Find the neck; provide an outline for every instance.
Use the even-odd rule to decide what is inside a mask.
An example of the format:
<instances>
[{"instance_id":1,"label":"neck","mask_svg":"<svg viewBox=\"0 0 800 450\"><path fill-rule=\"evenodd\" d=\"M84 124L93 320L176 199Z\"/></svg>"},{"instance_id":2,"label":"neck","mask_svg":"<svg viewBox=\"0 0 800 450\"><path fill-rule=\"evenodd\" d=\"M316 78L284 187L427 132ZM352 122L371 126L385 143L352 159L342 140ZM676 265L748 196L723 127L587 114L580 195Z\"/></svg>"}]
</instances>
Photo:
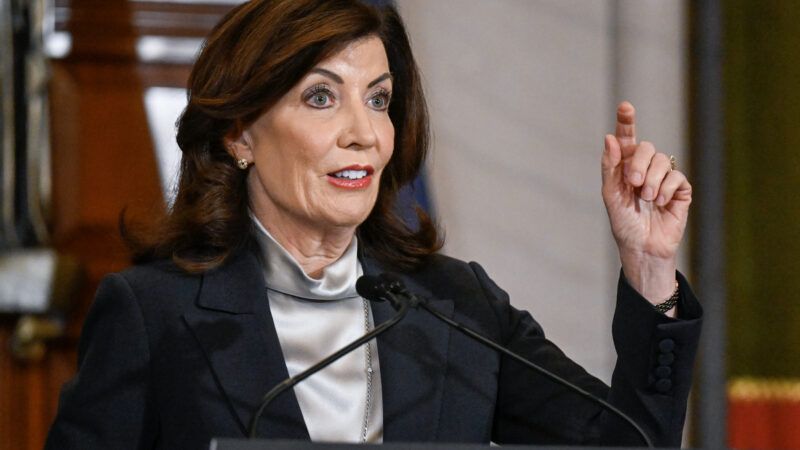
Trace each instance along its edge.
<instances>
[{"instance_id":1,"label":"neck","mask_svg":"<svg viewBox=\"0 0 800 450\"><path fill-rule=\"evenodd\" d=\"M254 214L259 221L270 234L298 263L306 274L313 278L320 278L325 268L340 258L349 247L355 233L355 227L320 227L297 220L293 220L286 213L270 213L264 210L253 210Z\"/></svg>"}]
</instances>

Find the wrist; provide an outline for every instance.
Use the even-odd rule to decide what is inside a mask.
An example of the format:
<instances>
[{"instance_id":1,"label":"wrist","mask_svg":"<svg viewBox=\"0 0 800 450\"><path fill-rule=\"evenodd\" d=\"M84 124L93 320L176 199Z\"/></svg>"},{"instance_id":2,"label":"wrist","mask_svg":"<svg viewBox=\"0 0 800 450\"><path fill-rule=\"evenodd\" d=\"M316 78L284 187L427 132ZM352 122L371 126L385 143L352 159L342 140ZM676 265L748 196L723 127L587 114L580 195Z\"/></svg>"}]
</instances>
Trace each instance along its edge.
<instances>
[{"instance_id":1,"label":"wrist","mask_svg":"<svg viewBox=\"0 0 800 450\"><path fill-rule=\"evenodd\" d=\"M660 258L642 254L620 252L623 273L627 281L637 292L654 305L661 303L670 297L675 289L677 263L675 258Z\"/></svg>"}]
</instances>

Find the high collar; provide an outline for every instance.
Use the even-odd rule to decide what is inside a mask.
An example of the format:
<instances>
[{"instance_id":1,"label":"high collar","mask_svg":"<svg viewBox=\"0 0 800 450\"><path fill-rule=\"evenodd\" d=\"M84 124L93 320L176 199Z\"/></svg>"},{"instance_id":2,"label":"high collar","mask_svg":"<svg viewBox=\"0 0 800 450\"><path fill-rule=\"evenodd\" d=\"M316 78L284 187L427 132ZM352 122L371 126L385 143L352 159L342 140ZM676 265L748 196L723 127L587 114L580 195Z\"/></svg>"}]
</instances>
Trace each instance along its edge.
<instances>
[{"instance_id":1,"label":"high collar","mask_svg":"<svg viewBox=\"0 0 800 450\"><path fill-rule=\"evenodd\" d=\"M198 299L199 308L183 316L206 354L210 365L237 418L243 435L260 398L269 390L289 377L268 302L262 301L265 284L257 254L260 249L254 246L233 254L225 264L202 275ZM411 310L399 324L377 338L384 411L384 442L431 441L443 438L439 436L444 398L451 332L449 328L424 311ZM290 390L277 398L265 411L259 429L259 436L271 439L310 439L294 391ZM428 286L446 286L452 282L443 269L412 274L404 273L399 274L411 291L426 296L434 297ZM396 313L386 301L372 304L375 324L383 323ZM376 275L392 269L365 255L360 262L366 274ZM448 317L454 317L454 301L431 298L431 306ZM459 399L450 398L451 404L459 404Z\"/></svg>"},{"instance_id":2,"label":"high collar","mask_svg":"<svg viewBox=\"0 0 800 450\"><path fill-rule=\"evenodd\" d=\"M342 299L358 297L355 287L356 281L362 273L361 266L358 261L357 240L355 236L342 256L337 260L323 269L322 276L318 279L310 278L288 251L275 240L255 216L250 215L255 225L255 233L265 282L268 289L304 299L321 301Z\"/></svg>"}]
</instances>

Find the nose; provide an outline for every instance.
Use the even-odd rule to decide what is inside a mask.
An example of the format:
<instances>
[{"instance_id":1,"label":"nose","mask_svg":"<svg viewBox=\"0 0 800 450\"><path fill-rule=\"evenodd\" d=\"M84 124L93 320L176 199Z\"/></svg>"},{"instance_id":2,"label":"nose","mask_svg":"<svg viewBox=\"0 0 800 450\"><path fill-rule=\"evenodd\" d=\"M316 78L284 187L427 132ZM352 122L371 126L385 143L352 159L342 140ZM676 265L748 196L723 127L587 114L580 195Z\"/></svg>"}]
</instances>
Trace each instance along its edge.
<instances>
[{"instance_id":1,"label":"nose","mask_svg":"<svg viewBox=\"0 0 800 450\"><path fill-rule=\"evenodd\" d=\"M356 102L342 112L346 115L344 126L338 143L341 148L347 148L355 150L361 150L374 147L377 143L377 136L370 116L371 112L363 105Z\"/></svg>"}]
</instances>

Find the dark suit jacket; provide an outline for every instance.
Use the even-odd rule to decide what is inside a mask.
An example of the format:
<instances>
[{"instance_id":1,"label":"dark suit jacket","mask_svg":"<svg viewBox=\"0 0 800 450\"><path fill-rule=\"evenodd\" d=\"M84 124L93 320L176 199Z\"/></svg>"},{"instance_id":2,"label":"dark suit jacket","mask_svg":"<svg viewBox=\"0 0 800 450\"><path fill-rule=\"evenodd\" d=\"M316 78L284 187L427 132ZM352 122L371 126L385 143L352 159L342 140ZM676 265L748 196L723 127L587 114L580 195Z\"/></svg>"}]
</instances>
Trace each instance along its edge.
<instances>
[{"instance_id":1,"label":"dark suit jacket","mask_svg":"<svg viewBox=\"0 0 800 450\"><path fill-rule=\"evenodd\" d=\"M140 266L104 278L85 324L79 350L79 372L63 389L57 417L50 431L46 449L206 448L212 436L241 437L263 394L288 376L266 297L266 288L256 255L244 251L222 267L197 276L184 274L167 261ZM401 323L377 340L384 407L384 441L456 441L514 443L596 443L642 445L632 430L591 402L476 343L422 311L411 311ZM545 338L541 328L528 313L511 307L506 293L496 286L479 265L437 255L418 272L403 275L409 289L437 299L432 306L618 406L636 419L658 446L679 446L700 325L701 308L681 276L681 320L674 320L658 313L621 278L613 330L618 356L611 389L584 371ZM309 439L295 395L290 389L271 404L260 423L259 434L263 438ZM372 304L375 323L386 321L394 312L386 303ZM375 274L384 270L377 262L362 258L365 273Z\"/></svg>"}]
</instances>

